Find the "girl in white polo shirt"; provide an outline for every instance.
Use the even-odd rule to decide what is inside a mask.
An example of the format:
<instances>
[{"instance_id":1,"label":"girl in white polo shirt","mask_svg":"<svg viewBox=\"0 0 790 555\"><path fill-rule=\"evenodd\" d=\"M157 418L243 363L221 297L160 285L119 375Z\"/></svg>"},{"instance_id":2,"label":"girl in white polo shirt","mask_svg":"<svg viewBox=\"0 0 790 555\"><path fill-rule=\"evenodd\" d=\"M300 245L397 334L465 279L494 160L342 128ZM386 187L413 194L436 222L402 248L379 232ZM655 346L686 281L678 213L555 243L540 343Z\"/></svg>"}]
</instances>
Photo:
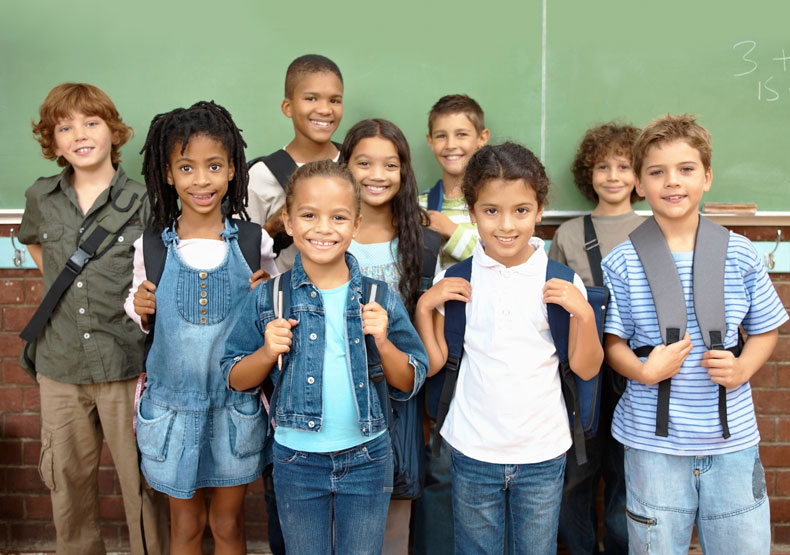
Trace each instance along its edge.
<instances>
[{"instance_id":1,"label":"girl in white polo shirt","mask_svg":"<svg viewBox=\"0 0 790 555\"><path fill-rule=\"evenodd\" d=\"M471 281L438 275L434 286L419 299L416 314L417 327L429 355L431 375L441 370L447 359L447 347L444 337L444 303L453 300L467 302L464 346L455 393L440 433L452 448L453 505L456 553L503 553L506 523L510 531L510 553L556 553L556 540L566 452L572 443L562 393L556 351L549 328L546 303L557 303L570 313L569 360L572 371L587 380L599 371L603 356L592 309L586 300L586 289L577 275L572 283L559 279L545 280L547 259L542 240L533 236L536 223L540 221L549 183L544 167L531 151L512 142L480 149L470 160L463 182L464 194L481 239L473 255Z\"/></svg>"}]
</instances>

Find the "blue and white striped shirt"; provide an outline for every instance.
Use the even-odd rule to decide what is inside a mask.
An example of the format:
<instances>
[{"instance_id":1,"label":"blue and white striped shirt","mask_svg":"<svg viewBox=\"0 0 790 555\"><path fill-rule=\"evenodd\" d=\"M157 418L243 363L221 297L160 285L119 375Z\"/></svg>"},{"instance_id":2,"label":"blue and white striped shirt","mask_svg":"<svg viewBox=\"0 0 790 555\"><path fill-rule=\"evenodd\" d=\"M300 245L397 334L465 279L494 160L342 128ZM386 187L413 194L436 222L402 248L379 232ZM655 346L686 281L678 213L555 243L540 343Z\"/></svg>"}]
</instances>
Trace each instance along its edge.
<instances>
[{"instance_id":1,"label":"blue and white striped shirt","mask_svg":"<svg viewBox=\"0 0 790 555\"><path fill-rule=\"evenodd\" d=\"M672 253L683 287L687 311L687 327L693 346L679 373L672 378L669 414L669 434L667 438L655 436L657 394L658 385L651 386L629 379L626 390L616 408L612 428L613 437L627 446L667 454L696 455L722 454L736 451L758 444L759 437L749 382L727 391L727 413L731 437L724 440L718 412L718 385L711 381L705 368L700 365L702 355L706 350L693 308L692 287L692 271L693 253ZM774 330L788 320L788 316L751 242L741 235L731 233L727 253L724 283L726 330L725 348L737 345L739 324L749 336ZM611 293L604 331L627 340L632 348L662 344L654 303L643 267L631 242L627 241L610 252L602 262L604 280Z\"/></svg>"}]
</instances>

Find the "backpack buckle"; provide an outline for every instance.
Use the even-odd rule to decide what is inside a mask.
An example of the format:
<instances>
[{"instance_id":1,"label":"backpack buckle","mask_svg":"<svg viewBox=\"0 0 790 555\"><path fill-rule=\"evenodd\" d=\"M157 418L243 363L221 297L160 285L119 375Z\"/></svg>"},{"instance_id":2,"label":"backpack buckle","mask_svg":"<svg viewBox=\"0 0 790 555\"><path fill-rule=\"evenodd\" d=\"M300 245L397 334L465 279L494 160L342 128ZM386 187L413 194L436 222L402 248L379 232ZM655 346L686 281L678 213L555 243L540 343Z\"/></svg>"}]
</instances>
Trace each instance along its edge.
<instances>
[{"instance_id":1,"label":"backpack buckle","mask_svg":"<svg viewBox=\"0 0 790 555\"><path fill-rule=\"evenodd\" d=\"M597 237L595 237L584 243L584 247L585 251L589 251L598 247L599 243Z\"/></svg>"},{"instance_id":2,"label":"backpack buckle","mask_svg":"<svg viewBox=\"0 0 790 555\"><path fill-rule=\"evenodd\" d=\"M66 267L76 275L79 274L87 262L94 256L81 248L80 246L72 255L67 262Z\"/></svg>"}]
</instances>

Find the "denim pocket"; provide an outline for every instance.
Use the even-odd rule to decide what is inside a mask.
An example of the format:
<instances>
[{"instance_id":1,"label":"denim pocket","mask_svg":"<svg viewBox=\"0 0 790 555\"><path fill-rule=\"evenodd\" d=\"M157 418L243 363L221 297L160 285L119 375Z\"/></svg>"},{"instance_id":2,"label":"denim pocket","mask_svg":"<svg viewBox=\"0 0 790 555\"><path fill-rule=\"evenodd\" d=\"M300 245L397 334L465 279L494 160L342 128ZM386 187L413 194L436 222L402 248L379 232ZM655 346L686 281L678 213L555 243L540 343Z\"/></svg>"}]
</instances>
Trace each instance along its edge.
<instances>
[{"instance_id":1,"label":"denim pocket","mask_svg":"<svg viewBox=\"0 0 790 555\"><path fill-rule=\"evenodd\" d=\"M42 480L48 489L55 491L54 468L54 459L52 447L52 433L46 430L42 430L41 443L41 447L39 463L39 473Z\"/></svg>"},{"instance_id":2,"label":"denim pocket","mask_svg":"<svg viewBox=\"0 0 790 555\"><path fill-rule=\"evenodd\" d=\"M369 462L379 462L384 460L388 457L391 448L389 434L385 432L382 436L368 442L360 447L361 456L362 456Z\"/></svg>"},{"instance_id":3,"label":"denim pocket","mask_svg":"<svg viewBox=\"0 0 790 555\"><path fill-rule=\"evenodd\" d=\"M176 413L171 409L157 405L144 397L138 406L137 431L137 442L141 455L158 462L165 462L167 455L167 446Z\"/></svg>"},{"instance_id":4,"label":"denim pocket","mask_svg":"<svg viewBox=\"0 0 790 555\"><path fill-rule=\"evenodd\" d=\"M752 479L752 487L754 500L758 501L766 495L766 483L764 470L759 457L759 451L755 458Z\"/></svg>"},{"instance_id":5,"label":"denim pocket","mask_svg":"<svg viewBox=\"0 0 790 555\"><path fill-rule=\"evenodd\" d=\"M292 464L301 456L301 452L289 448L275 442L273 448L273 457L279 464Z\"/></svg>"},{"instance_id":6,"label":"denim pocket","mask_svg":"<svg viewBox=\"0 0 790 555\"><path fill-rule=\"evenodd\" d=\"M231 406L228 410L230 450L235 458L244 458L256 454L263 450L266 434L267 422L262 403L257 402L257 398L254 403L248 403ZM254 409L252 413L248 413L244 410Z\"/></svg>"},{"instance_id":7,"label":"denim pocket","mask_svg":"<svg viewBox=\"0 0 790 555\"><path fill-rule=\"evenodd\" d=\"M626 516L633 521L639 524L647 526L651 526L656 524L656 519L651 517L644 516L633 513L629 510L626 509Z\"/></svg>"}]
</instances>

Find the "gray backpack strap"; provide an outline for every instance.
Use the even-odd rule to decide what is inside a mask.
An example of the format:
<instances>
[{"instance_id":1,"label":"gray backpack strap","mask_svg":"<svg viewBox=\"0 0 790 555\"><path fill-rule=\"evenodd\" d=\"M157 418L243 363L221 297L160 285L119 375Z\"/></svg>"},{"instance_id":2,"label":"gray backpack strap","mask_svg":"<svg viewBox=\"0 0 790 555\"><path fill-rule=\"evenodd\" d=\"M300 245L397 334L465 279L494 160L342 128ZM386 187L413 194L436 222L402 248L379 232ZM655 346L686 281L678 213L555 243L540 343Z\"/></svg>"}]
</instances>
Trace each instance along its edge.
<instances>
[{"instance_id":1,"label":"gray backpack strap","mask_svg":"<svg viewBox=\"0 0 790 555\"><path fill-rule=\"evenodd\" d=\"M725 228L704 217L700 216L695 244L693 264L693 298L695 315L705 344L711 350L725 350L726 324L724 297L724 286L725 264L730 232ZM730 438L726 404L726 387L719 385L718 406L723 438Z\"/></svg>"},{"instance_id":2,"label":"gray backpack strap","mask_svg":"<svg viewBox=\"0 0 790 555\"><path fill-rule=\"evenodd\" d=\"M710 349L723 350L726 331L726 325L724 300L724 278L725 268L723 263L726 259L730 231L704 217L700 217L695 244L693 264L693 300L695 313L705 345Z\"/></svg>"},{"instance_id":3,"label":"gray backpack strap","mask_svg":"<svg viewBox=\"0 0 790 555\"><path fill-rule=\"evenodd\" d=\"M636 250L645 272L654 302L661 335L665 345L679 341L686 333L687 317L683 288L673 258L666 241L654 218L650 217L632 232L629 237ZM668 378L659 383L656 418L656 436L668 437L668 417L671 379Z\"/></svg>"},{"instance_id":4,"label":"gray backpack strap","mask_svg":"<svg viewBox=\"0 0 790 555\"><path fill-rule=\"evenodd\" d=\"M695 243L693 265L693 294L694 310L705 345L710 349L723 350L726 331L724 296L724 270L730 231L700 216ZM662 339L668 345L677 341L685 334L687 321L685 299L676 266L664 237L652 216L629 235L643 266L653 298ZM656 436L668 437L668 419L670 388L670 378L659 383L656 418ZM726 406L726 388L720 385L718 405L723 438L730 438ZM634 351L639 356L647 356L653 347L640 347ZM732 350L737 357L740 352L737 348Z\"/></svg>"},{"instance_id":5,"label":"gray backpack strap","mask_svg":"<svg viewBox=\"0 0 790 555\"><path fill-rule=\"evenodd\" d=\"M687 316L683 290L674 260L664 237L654 218L650 217L633 231L629 236L643 266L654 302L662 340L667 345L678 341L686 334Z\"/></svg>"}]
</instances>

